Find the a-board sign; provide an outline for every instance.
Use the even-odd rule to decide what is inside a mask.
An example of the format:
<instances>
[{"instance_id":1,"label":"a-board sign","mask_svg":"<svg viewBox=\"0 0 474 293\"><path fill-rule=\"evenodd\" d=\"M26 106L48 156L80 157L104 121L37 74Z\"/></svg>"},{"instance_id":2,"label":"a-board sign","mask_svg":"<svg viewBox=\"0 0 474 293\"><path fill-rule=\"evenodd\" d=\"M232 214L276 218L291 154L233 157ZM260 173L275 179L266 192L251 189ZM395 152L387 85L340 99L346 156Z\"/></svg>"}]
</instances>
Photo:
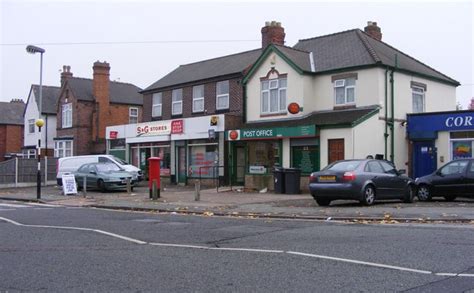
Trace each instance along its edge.
<instances>
[{"instance_id":1,"label":"a-board sign","mask_svg":"<svg viewBox=\"0 0 474 293\"><path fill-rule=\"evenodd\" d=\"M63 174L62 178L62 182L63 190L64 195L77 194L77 187L75 179L75 176L72 174Z\"/></svg>"}]
</instances>

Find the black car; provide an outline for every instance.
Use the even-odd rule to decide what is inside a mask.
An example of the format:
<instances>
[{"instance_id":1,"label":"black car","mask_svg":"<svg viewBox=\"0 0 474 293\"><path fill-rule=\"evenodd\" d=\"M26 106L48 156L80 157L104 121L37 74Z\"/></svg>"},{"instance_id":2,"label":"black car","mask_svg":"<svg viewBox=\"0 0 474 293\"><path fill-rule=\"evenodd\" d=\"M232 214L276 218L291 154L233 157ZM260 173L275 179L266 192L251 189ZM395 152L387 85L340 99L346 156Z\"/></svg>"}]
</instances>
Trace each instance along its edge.
<instances>
[{"instance_id":1,"label":"black car","mask_svg":"<svg viewBox=\"0 0 474 293\"><path fill-rule=\"evenodd\" d=\"M448 201L453 201L457 196L468 197L474 197L474 159L460 159L456 160L453 160L431 174L416 179L417 189L417 196L420 201L425 201L429 200L433 197L440 196L444 197Z\"/></svg>"},{"instance_id":2,"label":"black car","mask_svg":"<svg viewBox=\"0 0 474 293\"><path fill-rule=\"evenodd\" d=\"M311 174L309 188L312 196L320 206L328 206L332 200L343 199L352 199L360 201L363 205L372 205L376 199L400 199L408 203L412 202L415 195L415 184L413 180L408 177L403 175L403 170L397 171L392 163L384 160L375 160L345 160L332 163L319 172L315 172Z\"/></svg>"}]
</instances>

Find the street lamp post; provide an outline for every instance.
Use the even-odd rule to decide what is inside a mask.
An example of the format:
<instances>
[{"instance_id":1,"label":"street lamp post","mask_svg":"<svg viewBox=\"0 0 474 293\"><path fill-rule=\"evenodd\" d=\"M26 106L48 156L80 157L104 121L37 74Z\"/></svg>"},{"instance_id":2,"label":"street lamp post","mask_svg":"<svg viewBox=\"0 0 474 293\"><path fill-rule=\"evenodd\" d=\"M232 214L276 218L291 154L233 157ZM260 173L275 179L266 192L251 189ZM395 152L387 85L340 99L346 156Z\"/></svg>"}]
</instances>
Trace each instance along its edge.
<instances>
[{"instance_id":1,"label":"street lamp post","mask_svg":"<svg viewBox=\"0 0 474 293\"><path fill-rule=\"evenodd\" d=\"M26 46L26 51L31 54L40 53L40 75L39 98L38 106L39 110L39 116L35 123L38 128L39 132L37 151L38 164L37 169L37 199L41 199L41 163L40 159L41 155L41 129L44 124L44 120L41 119L42 111L42 81L43 59L43 54L45 51L45 49L31 45Z\"/></svg>"}]
</instances>

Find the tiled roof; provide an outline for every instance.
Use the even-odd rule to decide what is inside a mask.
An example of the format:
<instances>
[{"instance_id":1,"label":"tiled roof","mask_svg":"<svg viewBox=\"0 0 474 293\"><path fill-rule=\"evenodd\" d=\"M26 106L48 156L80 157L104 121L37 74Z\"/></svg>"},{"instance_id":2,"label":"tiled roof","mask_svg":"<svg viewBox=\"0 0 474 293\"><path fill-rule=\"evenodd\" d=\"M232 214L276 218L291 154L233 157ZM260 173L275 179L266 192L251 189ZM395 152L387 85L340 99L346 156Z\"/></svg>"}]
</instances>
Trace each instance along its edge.
<instances>
[{"instance_id":1,"label":"tiled roof","mask_svg":"<svg viewBox=\"0 0 474 293\"><path fill-rule=\"evenodd\" d=\"M305 116L297 118L280 119L272 121L267 120L256 122L250 122L245 124L241 129L252 128L275 127L280 127L304 125L316 125L316 127L321 127L337 125L345 125L350 126L357 123L359 121L378 112L379 106L374 106L362 107L350 109L313 112Z\"/></svg>"},{"instance_id":2,"label":"tiled roof","mask_svg":"<svg viewBox=\"0 0 474 293\"><path fill-rule=\"evenodd\" d=\"M24 124L23 115L24 110L26 106L25 103L13 102L15 103L7 102L0 102L0 124L17 125L22 125Z\"/></svg>"},{"instance_id":3,"label":"tiled roof","mask_svg":"<svg viewBox=\"0 0 474 293\"><path fill-rule=\"evenodd\" d=\"M310 56L310 52L306 51L299 50L291 47L275 45L276 48L282 53L290 59L302 70L307 72L311 72Z\"/></svg>"},{"instance_id":4,"label":"tiled roof","mask_svg":"<svg viewBox=\"0 0 474 293\"><path fill-rule=\"evenodd\" d=\"M321 72L346 68L378 64L380 65L395 66L395 56L397 55L398 62L397 66L399 69L417 73L442 80L449 83L459 85L457 81L441 73L404 53L381 41L375 39L359 29L355 29L309 39L301 40L293 47L296 49L311 52L313 52L316 72Z\"/></svg>"},{"instance_id":5,"label":"tiled roof","mask_svg":"<svg viewBox=\"0 0 474 293\"><path fill-rule=\"evenodd\" d=\"M56 105L58 98L60 94L60 87L48 86L44 86L43 84L42 89L42 113L45 114L51 114L56 115ZM32 85L32 90L33 90L37 106L39 103L39 85Z\"/></svg>"},{"instance_id":6,"label":"tiled roof","mask_svg":"<svg viewBox=\"0 0 474 293\"><path fill-rule=\"evenodd\" d=\"M139 105L143 105L143 98L141 94L140 95L141 88L131 84L112 81L110 81L110 103L126 104ZM93 80L91 79L73 77L66 80L68 84L77 99L87 101L94 101L93 92Z\"/></svg>"},{"instance_id":7,"label":"tiled roof","mask_svg":"<svg viewBox=\"0 0 474 293\"><path fill-rule=\"evenodd\" d=\"M193 63L180 66L162 78L145 89L144 91L148 91L160 88L201 80L207 79L215 77L229 75L243 72L247 68L251 66L258 58L263 50L257 49L255 50L249 51Z\"/></svg>"}]
</instances>

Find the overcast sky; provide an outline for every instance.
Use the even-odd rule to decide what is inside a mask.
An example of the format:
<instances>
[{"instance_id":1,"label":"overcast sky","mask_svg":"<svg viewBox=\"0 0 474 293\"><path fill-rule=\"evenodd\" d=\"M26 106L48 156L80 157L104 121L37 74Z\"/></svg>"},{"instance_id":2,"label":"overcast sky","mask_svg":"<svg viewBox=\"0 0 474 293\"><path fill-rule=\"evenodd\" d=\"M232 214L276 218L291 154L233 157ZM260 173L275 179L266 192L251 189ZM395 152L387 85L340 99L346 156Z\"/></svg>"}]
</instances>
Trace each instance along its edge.
<instances>
[{"instance_id":1,"label":"overcast sky","mask_svg":"<svg viewBox=\"0 0 474 293\"><path fill-rule=\"evenodd\" d=\"M21 98L26 101L31 84L39 84L40 56L25 53L26 44L34 44L45 48L43 74L43 85L59 86L60 74L63 65L70 65L75 77L92 78L92 64L97 60L109 62L111 67L111 79L134 84L142 88L147 87L180 65L261 47L261 28L267 20L281 21L286 33L286 45L293 46L298 40L357 28L363 29L368 21L377 21L383 32L383 41L455 79L462 84L457 90L457 99L465 109L473 96L473 5L471 1L457 2L336 2L304 2L296 3L271 1L263 2L205 2L97 1L21 1L0 0L1 29L0 50L0 101L9 101L13 98Z\"/></svg>"}]
</instances>

